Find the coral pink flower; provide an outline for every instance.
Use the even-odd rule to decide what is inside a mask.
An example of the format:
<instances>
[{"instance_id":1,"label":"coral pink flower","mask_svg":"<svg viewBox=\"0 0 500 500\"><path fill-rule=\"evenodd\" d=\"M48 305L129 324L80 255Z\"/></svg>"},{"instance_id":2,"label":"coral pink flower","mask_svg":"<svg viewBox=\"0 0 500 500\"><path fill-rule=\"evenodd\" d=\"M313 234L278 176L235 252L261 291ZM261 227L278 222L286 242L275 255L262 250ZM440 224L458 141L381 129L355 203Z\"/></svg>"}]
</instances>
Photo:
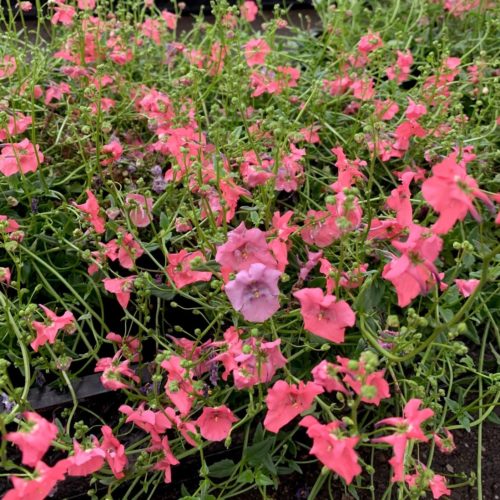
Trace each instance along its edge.
<instances>
[{"instance_id":1,"label":"coral pink flower","mask_svg":"<svg viewBox=\"0 0 500 500\"><path fill-rule=\"evenodd\" d=\"M403 417L392 417L381 420L376 424L377 426L388 425L396 427L396 433L391 435L371 440L376 443L385 443L393 445L394 455L389 461L393 468L393 482L404 480L404 459L407 442L412 439L423 442L429 441L420 427L422 423L433 416L434 412L430 409L418 410L423 401L416 399L411 399L405 406L403 410Z\"/></svg>"},{"instance_id":2,"label":"coral pink flower","mask_svg":"<svg viewBox=\"0 0 500 500\"><path fill-rule=\"evenodd\" d=\"M443 438L436 433L433 435L433 439L436 445L441 452L447 454L452 453L456 448L456 447L452 433L448 429L444 428L445 437Z\"/></svg>"},{"instance_id":3,"label":"coral pink flower","mask_svg":"<svg viewBox=\"0 0 500 500\"><path fill-rule=\"evenodd\" d=\"M245 0L241 6L240 9L241 14L244 19L249 22L253 22L256 18L258 12L258 8L256 4L253 0Z\"/></svg>"},{"instance_id":4,"label":"coral pink flower","mask_svg":"<svg viewBox=\"0 0 500 500\"><path fill-rule=\"evenodd\" d=\"M410 51L402 52L397 50L397 61L395 65L387 68L386 73L390 81L391 80L396 80L400 84L408 80L409 76L411 72L411 67L413 63L413 57Z\"/></svg>"},{"instance_id":5,"label":"coral pink flower","mask_svg":"<svg viewBox=\"0 0 500 500\"><path fill-rule=\"evenodd\" d=\"M113 358L108 357L99 359L94 370L95 373L103 372L103 374L100 378L102 385L106 388L112 390L117 390L127 388L129 388L130 384L123 382L121 377L127 377L139 384L140 379L129 366L130 360L128 359L120 362L121 351L118 351Z\"/></svg>"},{"instance_id":6,"label":"coral pink flower","mask_svg":"<svg viewBox=\"0 0 500 500\"><path fill-rule=\"evenodd\" d=\"M387 99L383 101L377 99L374 101L375 109L375 113L378 118L385 121L389 121L396 115L399 110L399 105L390 99Z\"/></svg>"},{"instance_id":7,"label":"coral pink flower","mask_svg":"<svg viewBox=\"0 0 500 500\"><path fill-rule=\"evenodd\" d=\"M55 25L56 24L60 23L66 26L69 26L73 24L73 18L76 14L76 10L71 6L64 4L65 0L58 0L60 1L55 1L55 5L54 9L55 13L51 19L51 23Z\"/></svg>"},{"instance_id":8,"label":"coral pink flower","mask_svg":"<svg viewBox=\"0 0 500 500\"><path fill-rule=\"evenodd\" d=\"M422 183L422 192L424 199L440 214L432 230L438 234L447 233L458 220L463 220L469 211L475 219L479 221L480 217L473 203L477 197L489 205L491 204L487 195L480 190L476 181L466 173L466 164L472 160L475 156L466 151L464 157L458 162L458 151L453 152L441 162L435 165L432 169L433 175Z\"/></svg>"},{"instance_id":9,"label":"coral pink flower","mask_svg":"<svg viewBox=\"0 0 500 500\"><path fill-rule=\"evenodd\" d=\"M105 249L105 254L110 260L114 261L118 258L120 265L126 269L132 269L135 265L136 259L142 256L144 252L143 248L134 240L134 236L130 233L121 233L119 239L114 239L103 245Z\"/></svg>"},{"instance_id":10,"label":"coral pink flower","mask_svg":"<svg viewBox=\"0 0 500 500\"><path fill-rule=\"evenodd\" d=\"M210 441L221 441L225 439L229 436L231 430L232 424L238 420L226 405L214 408L204 407L201 416L196 420L196 424L200 429L200 434L206 439Z\"/></svg>"},{"instance_id":11,"label":"coral pink flower","mask_svg":"<svg viewBox=\"0 0 500 500\"><path fill-rule=\"evenodd\" d=\"M8 285L10 285L11 277L11 272L9 267L0 267L0 283L5 283Z\"/></svg>"},{"instance_id":12,"label":"coral pink flower","mask_svg":"<svg viewBox=\"0 0 500 500\"><path fill-rule=\"evenodd\" d=\"M37 352L39 347L47 343L54 344L58 331L64 329L72 334L75 328L75 320L74 316L70 311L66 311L63 315L59 317L52 311L43 305L39 305L44 311L50 323L41 323L37 321L32 321L32 326L35 330L37 335L36 339L29 345Z\"/></svg>"},{"instance_id":13,"label":"coral pink flower","mask_svg":"<svg viewBox=\"0 0 500 500\"><path fill-rule=\"evenodd\" d=\"M167 395L177 408L182 416L187 415L191 409L193 404L193 397L200 392L194 389L191 372L182 366L184 359L178 356L172 356L161 363L161 367L167 371L168 377L165 386L165 391Z\"/></svg>"},{"instance_id":14,"label":"coral pink flower","mask_svg":"<svg viewBox=\"0 0 500 500\"><path fill-rule=\"evenodd\" d=\"M90 190L86 190L87 197L87 201L83 204L74 204L75 207L87 214L87 219L93 226L96 233L101 234L105 232L105 220L100 214L100 207L96 197Z\"/></svg>"},{"instance_id":15,"label":"coral pink flower","mask_svg":"<svg viewBox=\"0 0 500 500\"><path fill-rule=\"evenodd\" d=\"M363 53L367 54L383 46L383 43L378 32L376 33L369 33L363 36L358 43L358 50Z\"/></svg>"},{"instance_id":16,"label":"coral pink flower","mask_svg":"<svg viewBox=\"0 0 500 500\"><path fill-rule=\"evenodd\" d=\"M455 283L459 291L464 297L468 297L474 292L478 285L479 285L480 281L479 279L471 279L467 280L459 279L455 279Z\"/></svg>"},{"instance_id":17,"label":"coral pink flower","mask_svg":"<svg viewBox=\"0 0 500 500\"><path fill-rule=\"evenodd\" d=\"M0 155L0 172L6 176L11 176L20 172L24 174L36 171L39 164L43 163L44 157L38 145L34 145L27 139L25 139L20 142L8 145L3 148Z\"/></svg>"},{"instance_id":18,"label":"coral pink flower","mask_svg":"<svg viewBox=\"0 0 500 500\"><path fill-rule=\"evenodd\" d=\"M21 113L15 113L14 115L9 117L8 125L4 129L0 129L0 141L4 141L8 138L22 133L32 124L32 116L26 116Z\"/></svg>"},{"instance_id":19,"label":"coral pink flower","mask_svg":"<svg viewBox=\"0 0 500 500\"><path fill-rule=\"evenodd\" d=\"M117 299L120 305L126 310L128 303L130 299L131 292L133 288L133 283L136 276L132 275L125 278L107 278L103 279L104 286L107 291L116 294Z\"/></svg>"},{"instance_id":20,"label":"coral pink flower","mask_svg":"<svg viewBox=\"0 0 500 500\"><path fill-rule=\"evenodd\" d=\"M17 65L15 57L9 55L5 55L1 61L0 59L0 79L6 78L12 76L15 72L17 68Z\"/></svg>"},{"instance_id":21,"label":"coral pink flower","mask_svg":"<svg viewBox=\"0 0 500 500\"><path fill-rule=\"evenodd\" d=\"M105 453L105 458L113 473L117 479L121 479L126 475L122 472L128 464L128 460L125 453L125 448L113 434L112 430L109 426L105 425L100 428L103 435L103 440L100 447Z\"/></svg>"},{"instance_id":22,"label":"coral pink flower","mask_svg":"<svg viewBox=\"0 0 500 500\"><path fill-rule=\"evenodd\" d=\"M409 474L405 476L405 481L411 489L415 488L418 490L422 488L427 489L429 486L434 500L438 499L444 495L451 495L451 490L447 486L446 478L441 475L435 474L423 465L420 465L417 469L416 473L411 475Z\"/></svg>"},{"instance_id":23,"label":"coral pink flower","mask_svg":"<svg viewBox=\"0 0 500 500\"><path fill-rule=\"evenodd\" d=\"M330 362L324 360L317 365L317 366L313 368L311 372L313 376L314 382L324 388L328 392L338 391L343 393L347 393L347 390L340 380L339 374L340 372L338 366Z\"/></svg>"},{"instance_id":24,"label":"coral pink flower","mask_svg":"<svg viewBox=\"0 0 500 500\"><path fill-rule=\"evenodd\" d=\"M392 282L398 295L398 306L404 307L420 294L425 294L436 282L437 270L433 262L438 258L443 243L441 239L426 228L413 224L409 228L410 233L406 242L393 240L392 245L402 253L400 257L395 257L384 268L382 277Z\"/></svg>"},{"instance_id":25,"label":"coral pink flower","mask_svg":"<svg viewBox=\"0 0 500 500\"><path fill-rule=\"evenodd\" d=\"M362 470L358 462L358 456L354 449L360 438L356 436L342 436L341 429L341 424L338 420L326 425L321 424L314 416L307 416L300 421L300 425L306 427L308 436L313 439L313 446L309 453L314 455L327 467L343 478L347 484L351 483L354 477L360 474Z\"/></svg>"},{"instance_id":26,"label":"coral pink flower","mask_svg":"<svg viewBox=\"0 0 500 500\"><path fill-rule=\"evenodd\" d=\"M95 8L96 4L96 0L78 0L77 5L78 3L78 8L82 10L91 10Z\"/></svg>"},{"instance_id":27,"label":"coral pink flower","mask_svg":"<svg viewBox=\"0 0 500 500\"><path fill-rule=\"evenodd\" d=\"M279 295L278 280L282 273L278 270L267 268L264 264L256 263L250 266L247 270L240 271L236 276L236 278L225 285L225 291L234 309L241 312L243 316L247 321L258 322L263 322L272 316L279 308Z\"/></svg>"},{"instance_id":28,"label":"coral pink flower","mask_svg":"<svg viewBox=\"0 0 500 500\"><path fill-rule=\"evenodd\" d=\"M252 264L259 263L271 268L276 268L276 262L271 253L266 242L265 233L258 228L254 228L247 230L243 222L237 228L229 232L227 236L227 242L217 248L215 260L220 264L223 269L227 269L231 272L237 272L243 270L247 270Z\"/></svg>"},{"instance_id":29,"label":"coral pink flower","mask_svg":"<svg viewBox=\"0 0 500 500\"><path fill-rule=\"evenodd\" d=\"M138 408L134 409L127 405L121 405L118 410L126 415L127 415L126 423L133 423L138 427L142 429L149 434L158 436L164 433L168 429L172 428L172 423L165 413L161 411L155 411L145 408L145 404L143 401Z\"/></svg>"},{"instance_id":30,"label":"coral pink flower","mask_svg":"<svg viewBox=\"0 0 500 500\"><path fill-rule=\"evenodd\" d=\"M106 452L100 448L96 438L95 438L94 446L86 448L82 448L80 444L75 440L73 442L74 450L74 454L67 458L68 468L67 472L69 476L86 476L98 471L103 467L105 460Z\"/></svg>"},{"instance_id":31,"label":"coral pink flower","mask_svg":"<svg viewBox=\"0 0 500 500\"><path fill-rule=\"evenodd\" d=\"M386 202L387 206L396 212L396 219L397 223L404 227L409 227L413 221L413 212L410 197L411 199L411 194L409 186L415 175L413 172L405 172L401 177L402 185L391 191L391 193Z\"/></svg>"},{"instance_id":32,"label":"coral pink flower","mask_svg":"<svg viewBox=\"0 0 500 500\"><path fill-rule=\"evenodd\" d=\"M29 1L20 1L19 4L19 6L23 12L27 12L31 11L32 7L32 3Z\"/></svg>"},{"instance_id":33,"label":"coral pink flower","mask_svg":"<svg viewBox=\"0 0 500 500\"><path fill-rule=\"evenodd\" d=\"M162 459L153 466L153 470L160 470L164 472L164 482L168 484L172 481L171 472L171 465L177 465L180 463L173 454L169 446L168 438L165 436L161 442L161 449L164 455Z\"/></svg>"},{"instance_id":34,"label":"coral pink flower","mask_svg":"<svg viewBox=\"0 0 500 500\"><path fill-rule=\"evenodd\" d=\"M250 39L245 45L245 56L248 66L261 65L265 64L265 60L267 55L272 51L266 41L262 39Z\"/></svg>"},{"instance_id":35,"label":"coral pink flower","mask_svg":"<svg viewBox=\"0 0 500 500\"><path fill-rule=\"evenodd\" d=\"M191 267L194 260L198 260L201 262L207 262L201 250L189 253L184 249L175 254L171 253L167 255L168 263L166 270L167 273L173 281L175 285L179 289L196 282L203 282L210 281L212 274L211 272L201 271L194 271Z\"/></svg>"},{"instance_id":36,"label":"coral pink flower","mask_svg":"<svg viewBox=\"0 0 500 500\"><path fill-rule=\"evenodd\" d=\"M279 380L268 391L266 402L268 410L264 422L264 426L268 431L276 433L284 426L301 413L307 410L311 407L315 397L323 392L323 388L313 382L303 383L301 380L298 385L294 384L287 384L284 380Z\"/></svg>"},{"instance_id":37,"label":"coral pink flower","mask_svg":"<svg viewBox=\"0 0 500 500\"><path fill-rule=\"evenodd\" d=\"M131 222L137 227L147 227L151 222L153 203L153 199L139 194L135 194L131 193L126 195L125 200L125 208L127 209Z\"/></svg>"},{"instance_id":38,"label":"coral pink flower","mask_svg":"<svg viewBox=\"0 0 500 500\"><path fill-rule=\"evenodd\" d=\"M292 294L300 301L302 315L305 329L319 336L336 343L343 343L346 327L352 327L355 323L355 315L350 306L343 300L338 301L335 296L328 294L325 296L320 288L305 288Z\"/></svg>"},{"instance_id":39,"label":"coral pink flower","mask_svg":"<svg viewBox=\"0 0 500 500\"><path fill-rule=\"evenodd\" d=\"M168 29L173 30L175 30L177 25L177 17L175 14L171 13L166 10L161 11L161 17L162 17L166 24Z\"/></svg>"},{"instance_id":40,"label":"coral pink flower","mask_svg":"<svg viewBox=\"0 0 500 500\"><path fill-rule=\"evenodd\" d=\"M58 462L52 467L50 467L41 461L36 464L35 473L37 478L31 479L27 479L19 477L11 476L11 480L13 484L14 488L10 490L3 496L3 500L43 500L48 497L56 485L58 481L63 480L67 469L67 459L63 459Z\"/></svg>"},{"instance_id":41,"label":"coral pink flower","mask_svg":"<svg viewBox=\"0 0 500 500\"><path fill-rule=\"evenodd\" d=\"M103 146L101 151L103 155L109 156L100 162L103 166L109 165L115 162L121 158L123 152L123 148L119 140L115 139L109 143Z\"/></svg>"},{"instance_id":42,"label":"coral pink flower","mask_svg":"<svg viewBox=\"0 0 500 500\"><path fill-rule=\"evenodd\" d=\"M34 467L42 458L51 445L52 441L57 437L58 429L56 425L48 421L34 412L25 412L23 415L28 424L28 429L15 432L10 432L5 435L6 440L16 445L21 450L22 456L22 464L29 466Z\"/></svg>"},{"instance_id":43,"label":"coral pink flower","mask_svg":"<svg viewBox=\"0 0 500 500\"><path fill-rule=\"evenodd\" d=\"M416 120L427 113L427 109L425 105L423 104L418 104L414 102L411 98L408 99L409 103L408 106L405 112L405 116L410 120Z\"/></svg>"}]
</instances>

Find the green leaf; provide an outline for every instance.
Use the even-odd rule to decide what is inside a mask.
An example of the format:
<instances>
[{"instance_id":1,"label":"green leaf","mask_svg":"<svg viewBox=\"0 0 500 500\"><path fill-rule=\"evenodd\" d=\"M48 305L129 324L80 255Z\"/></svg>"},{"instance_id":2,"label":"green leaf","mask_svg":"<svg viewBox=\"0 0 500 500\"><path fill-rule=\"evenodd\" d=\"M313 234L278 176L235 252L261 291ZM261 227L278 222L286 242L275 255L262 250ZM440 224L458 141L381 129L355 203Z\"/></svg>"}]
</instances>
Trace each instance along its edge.
<instances>
[{"instance_id":1,"label":"green leaf","mask_svg":"<svg viewBox=\"0 0 500 500\"><path fill-rule=\"evenodd\" d=\"M252 471L253 470L247 469L245 470L244 470L242 474L240 474L237 480L238 483L244 483L242 484L248 483L252 483L254 480L254 475Z\"/></svg>"},{"instance_id":2,"label":"green leaf","mask_svg":"<svg viewBox=\"0 0 500 500\"><path fill-rule=\"evenodd\" d=\"M228 459L224 459L220 461L213 464L209 466L209 470L208 475L212 477L218 478L222 478L230 476L235 466L235 464L232 460Z\"/></svg>"},{"instance_id":3,"label":"green leaf","mask_svg":"<svg viewBox=\"0 0 500 500\"><path fill-rule=\"evenodd\" d=\"M176 291L171 288L164 285L158 284L160 285L156 285L148 287L151 294L152 295L161 299L169 301L173 299L177 294Z\"/></svg>"},{"instance_id":4,"label":"green leaf","mask_svg":"<svg viewBox=\"0 0 500 500\"><path fill-rule=\"evenodd\" d=\"M259 486L267 486L274 485L274 484L273 480L260 471L258 469L255 474L255 483Z\"/></svg>"},{"instance_id":5,"label":"green leaf","mask_svg":"<svg viewBox=\"0 0 500 500\"><path fill-rule=\"evenodd\" d=\"M257 466L262 464L262 462L269 453L275 441L275 437L271 437L256 443L247 448L245 455L245 457L251 465Z\"/></svg>"}]
</instances>

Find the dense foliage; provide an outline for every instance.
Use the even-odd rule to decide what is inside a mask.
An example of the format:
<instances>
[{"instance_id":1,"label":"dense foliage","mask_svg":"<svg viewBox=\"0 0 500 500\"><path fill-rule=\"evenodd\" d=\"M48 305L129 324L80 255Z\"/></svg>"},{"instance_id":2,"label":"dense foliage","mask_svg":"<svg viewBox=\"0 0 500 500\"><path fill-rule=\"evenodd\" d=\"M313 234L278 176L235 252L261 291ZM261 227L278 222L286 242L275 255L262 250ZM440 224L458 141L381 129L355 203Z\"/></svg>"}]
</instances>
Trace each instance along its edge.
<instances>
[{"instance_id":1,"label":"dense foliage","mask_svg":"<svg viewBox=\"0 0 500 500\"><path fill-rule=\"evenodd\" d=\"M28 29L24 15L34 6L24 1L3 11L0 51L0 422L2 475L10 480L5 499L43 499L67 477L91 476L89 497L153 498L160 483L176 482L176 465L189 460L199 471L199 484L184 484L182 498L229 498L256 489L264 498L278 494L286 478L314 460L320 464L310 500L324 488L332 498L342 490L356 498L413 498L428 490L435 499L477 479L481 498L481 455L468 478L433 468L434 455L453 451L453 429L478 430L487 421L498 422L500 340L498 278L500 273L498 136L499 22L494 4L479 0L338 2L315 1L318 22L289 22L289 12L277 8L264 23L253 0L230 6L223 0L213 3L213 20L198 16L189 30L178 27L182 4L174 12L160 11L152 2L91 0L54 0L43 13L37 0L38 24ZM78 398L74 381L96 372L104 388L121 396L115 413L100 413ZM30 390L41 385L70 392L73 404L45 413L30 409ZM388 470L385 492L374 492L374 476ZM226 458L210 459L213 448L228 449ZM390 468L379 458L381 448L390 451Z\"/></svg>"}]
</instances>

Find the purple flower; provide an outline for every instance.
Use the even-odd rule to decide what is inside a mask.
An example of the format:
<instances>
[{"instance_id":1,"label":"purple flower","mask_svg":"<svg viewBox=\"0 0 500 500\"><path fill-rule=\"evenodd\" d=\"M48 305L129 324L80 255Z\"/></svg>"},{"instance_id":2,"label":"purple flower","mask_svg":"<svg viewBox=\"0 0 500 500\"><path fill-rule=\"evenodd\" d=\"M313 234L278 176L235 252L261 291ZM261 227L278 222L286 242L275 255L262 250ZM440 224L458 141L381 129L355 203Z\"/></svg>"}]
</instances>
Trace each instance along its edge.
<instances>
[{"instance_id":1,"label":"purple flower","mask_svg":"<svg viewBox=\"0 0 500 500\"><path fill-rule=\"evenodd\" d=\"M272 316L279 308L279 302L278 298L279 294L278 282L281 272L277 270L269 268L263 264L259 263L253 263L247 270L243 270L237 273L235 280L231 281L225 285L225 291L234 309L241 312L246 321L263 322Z\"/></svg>"}]
</instances>

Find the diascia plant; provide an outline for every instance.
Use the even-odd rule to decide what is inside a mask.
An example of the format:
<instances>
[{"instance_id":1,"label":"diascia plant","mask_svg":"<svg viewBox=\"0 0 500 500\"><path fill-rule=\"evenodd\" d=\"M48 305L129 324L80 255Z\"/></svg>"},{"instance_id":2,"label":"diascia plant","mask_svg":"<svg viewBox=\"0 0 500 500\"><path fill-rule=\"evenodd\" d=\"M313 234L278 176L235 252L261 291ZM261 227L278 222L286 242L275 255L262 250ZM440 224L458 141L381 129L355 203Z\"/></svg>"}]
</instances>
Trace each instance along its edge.
<instances>
[{"instance_id":1,"label":"diascia plant","mask_svg":"<svg viewBox=\"0 0 500 500\"><path fill-rule=\"evenodd\" d=\"M172 11L162 10L151 1L56 0L44 6L39 2L11 2L1 11L0 78L0 453L4 499L66 498L68 485L81 484L90 498L163 498L165 490L179 498L206 499L259 496L263 498L382 498L453 497L453 490L476 483L478 498L490 498L481 486L482 425L498 422L494 410L500 399L497 370L500 348L498 304L500 198L498 164L498 23L494 2L427 0L387 2L314 2L313 20L278 7L264 16L259 1L213 2L211 16L196 15L186 29L181 2ZM478 434L477 464L466 474L453 473L434 462L436 455L454 452L454 431L464 429ZM33 410L34 393L53 389L69 394L70 404ZM82 399L82 386L95 377L106 398ZM290 493L289 486L298 475L302 490ZM39 18L33 28L27 17L35 8Z\"/></svg>"}]
</instances>

